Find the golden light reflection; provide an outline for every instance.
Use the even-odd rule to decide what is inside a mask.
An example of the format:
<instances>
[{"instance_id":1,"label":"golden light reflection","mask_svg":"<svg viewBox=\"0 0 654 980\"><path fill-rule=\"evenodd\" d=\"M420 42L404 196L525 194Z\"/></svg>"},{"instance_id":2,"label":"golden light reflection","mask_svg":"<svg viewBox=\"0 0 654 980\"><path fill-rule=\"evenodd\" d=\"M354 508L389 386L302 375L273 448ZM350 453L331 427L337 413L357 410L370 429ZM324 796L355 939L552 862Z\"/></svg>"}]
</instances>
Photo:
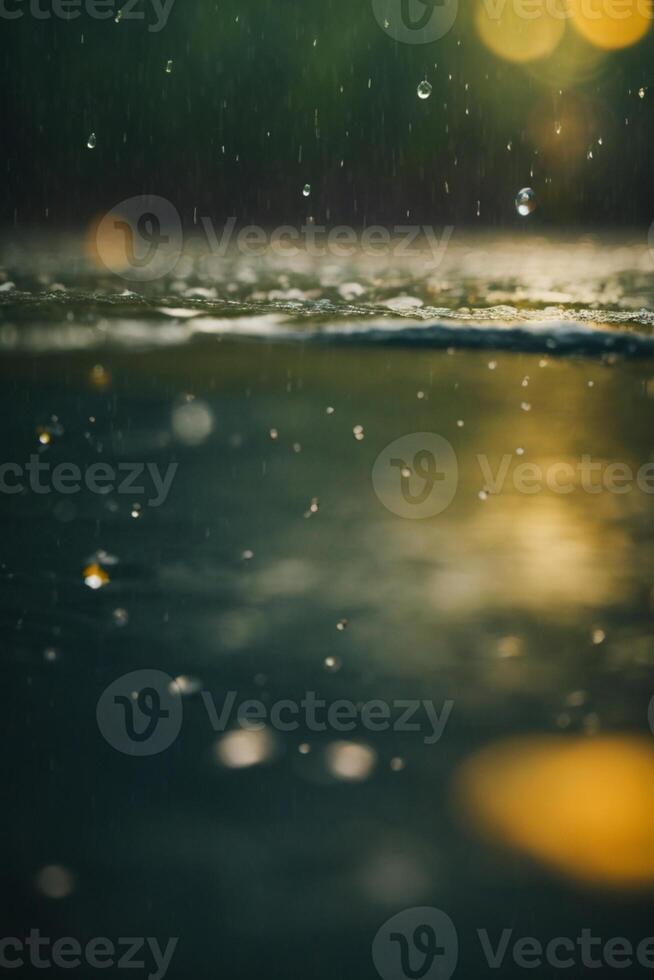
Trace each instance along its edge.
<instances>
[{"instance_id":1,"label":"golden light reflection","mask_svg":"<svg viewBox=\"0 0 654 980\"><path fill-rule=\"evenodd\" d=\"M650 29L654 12L651 0L570 0L571 6L572 24L582 37L599 48L606 50L615 50L628 47L642 40Z\"/></svg>"},{"instance_id":2,"label":"golden light reflection","mask_svg":"<svg viewBox=\"0 0 654 980\"><path fill-rule=\"evenodd\" d=\"M573 610L616 603L622 600L625 586L618 573L619 561L626 560L630 544L620 528L605 529L580 508L571 507L571 497L521 497L507 491L478 505L476 512L466 516L467 537L461 532L452 535L452 552L447 564L439 563L425 576L424 585L430 605L458 611L494 607L537 611L546 610L550 618L567 619ZM393 540L394 552L429 553L429 538L422 542L419 529L401 527ZM599 559L606 546L617 556L615 567ZM441 543L441 555L448 553L448 542Z\"/></svg>"},{"instance_id":3,"label":"golden light reflection","mask_svg":"<svg viewBox=\"0 0 654 980\"><path fill-rule=\"evenodd\" d=\"M104 272L108 270L118 273L122 270L128 269L130 264L127 252L127 240L123 231L118 228L115 221L109 221L106 215L99 217L92 222L88 229L85 242L86 255L96 268Z\"/></svg>"},{"instance_id":4,"label":"golden light reflection","mask_svg":"<svg viewBox=\"0 0 654 980\"><path fill-rule=\"evenodd\" d=\"M464 764L457 779L455 796L477 830L538 859L555 870L577 879L606 886L627 888L654 885L654 744L643 738L620 736L573 738L547 736L513 739L497 743L479 752Z\"/></svg>"},{"instance_id":5,"label":"golden light reflection","mask_svg":"<svg viewBox=\"0 0 654 980\"><path fill-rule=\"evenodd\" d=\"M547 10L545 5L533 16L527 18L517 4L510 2L495 7L484 0L479 0L475 14L475 22L478 33L484 43L494 54L515 63L525 63L546 57L556 49L565 32L565 20L561 15L557 16Z\"/></svg>"}]
</instances>

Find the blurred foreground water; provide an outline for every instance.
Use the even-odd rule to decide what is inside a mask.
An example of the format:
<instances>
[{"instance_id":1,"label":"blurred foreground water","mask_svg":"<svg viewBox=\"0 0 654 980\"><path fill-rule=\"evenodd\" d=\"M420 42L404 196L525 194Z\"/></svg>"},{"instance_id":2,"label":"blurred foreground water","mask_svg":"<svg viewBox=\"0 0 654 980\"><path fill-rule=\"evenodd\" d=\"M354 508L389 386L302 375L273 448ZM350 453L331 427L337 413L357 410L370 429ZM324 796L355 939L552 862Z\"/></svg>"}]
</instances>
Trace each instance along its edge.
<instances>
[{"instance_id":1,"label":"blurred foreground water","mask_svg":"<svg viewBox=\"0 0 654 980\"><path fill-rule=\"evenodd\" d=\"M632 480L628 491L587 493L576 468L585 456L601 467L624 463L633 474L652 461L654 266L646 247L625 242L531 243L487 239L454 244L437 270L421 277L416 261L210 260L187 257L174 276L145 287L96 272L72 249L5 249L0 294L2 462L90 465L178 464L166 501L154 507L147 493L1 493L0 613L3 639L8 893L5 934L90 937L179 936L168 977L376 977L370 949L381 924L405 908L433 906L449 914L459 933L458 978L491 975L475 932L485 928L496 946L504 928L543 941L582 933L639 941L652 934L654 742L647 719L653 679L653 498ZM428 699L438 714L452 701L440 741L421 712L419 731L373 731L356 721L351 733L267 730L232 742L213 730L199 687L222 699L301 702L311 690L328 703ZM145 759L121 754L99 732L95 711L103 690L122 675L145 668L185 677L182 732L168 749ZM415 520L410 499L423 489L410 440L403 468L386 461L393 483L373 478L374 463L391 443L416 433L435 433L452 445L458 469L451 504L439 513ZM520 492L512 476L524 463L575 469L570 491ZM493 494L480 467L480 454L496 474L508 456L506 484ZM524 975L508 952L501 976ZM575 977L591 973L577 957ZM531 975L557 975L547 964Z\"/></svg>"}]
</instances>

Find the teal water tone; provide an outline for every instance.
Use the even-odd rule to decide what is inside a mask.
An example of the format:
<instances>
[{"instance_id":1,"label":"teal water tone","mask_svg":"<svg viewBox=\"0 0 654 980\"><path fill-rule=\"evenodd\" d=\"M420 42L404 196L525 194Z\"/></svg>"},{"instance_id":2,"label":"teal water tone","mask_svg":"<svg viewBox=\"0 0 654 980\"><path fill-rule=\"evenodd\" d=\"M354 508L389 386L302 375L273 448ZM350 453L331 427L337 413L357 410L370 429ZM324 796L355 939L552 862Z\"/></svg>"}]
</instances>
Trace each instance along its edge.
<instances>
[{"instance_id":1,"label":"teal water tone","mask_svg":"<svg viewBox=\"0 0 654 980\"><path fill-rule=\"evenodd\" d=\"M639 836L644 880L636 887L621 859L617 829L615 862L558 867L540 851L477 830L455 791L462 766L484 748L526 736L630 742L654 752L647 709L654 690L654 513L644 469L654 461L654 266L646 246L631 240L525 243L488 238L455 244L430 274L416 275L413 261L309 261L285 265L281 258L202 260L193 252L181 272L147 286L125 283L92 267L78 245L3 253L0 299L2 457L20 468L4 477L23 492L0 493L3 663L5 667L7 872L12 894L5 933L21 937L37 926L47 936L179 937L167 977L377 977L370 950L382 923L406 908L433 906L449 914L459 933L458 978L493 976L475 938L477 929L535 937L624 936L635 945L651 931L651 830ZM428 714L416 713L419 730L316 731L303 714L292 732L274 727L240 747L213 729L203 689L219 709L226 698L300 704L310 691L327 702L428 701L445 724L436 742ZM186 679L181 731L170 746L146 759L125 755L103 737L95 713L104 690L123 675L145 668ZM437 514L411 519L418 483L390 498L374 476L375 463L391 444L415 433L440 435L455 451L457 470L452 501ZM159 507L149 468L139 475L146 491L36 492L25 473L32 454L48 467L140 464L174 476ZM563 464L573 489L524 489L518 469L526 463L544 474ZM594 482L614 463L628 467L633 479L588 492L579 463L588 456L597 466ZM37 884L42 868L66 868L72 879L61 898ZM614 819L641 829L647 789ZM508 955L501 976L525 975Z\"/></svg>"}]
</instances>

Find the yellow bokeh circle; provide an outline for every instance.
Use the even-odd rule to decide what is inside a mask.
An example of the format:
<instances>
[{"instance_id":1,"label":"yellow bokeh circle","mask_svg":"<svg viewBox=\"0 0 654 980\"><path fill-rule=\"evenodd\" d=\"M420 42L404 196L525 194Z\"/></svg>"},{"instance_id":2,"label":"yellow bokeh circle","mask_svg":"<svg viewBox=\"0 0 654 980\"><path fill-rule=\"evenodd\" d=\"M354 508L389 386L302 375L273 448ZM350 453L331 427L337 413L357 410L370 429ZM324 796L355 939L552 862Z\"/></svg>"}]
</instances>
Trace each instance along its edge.
<instances>
[{"instance_id":1,"label":"yellow bokeh circle","mask_svg":"<svg viewBox=\"0 0 654 980\"><path fill-rule=\"evenodd\" d=\"M478 33L485 45L495 54L514 63L525 63L546 57L556 49L565 32L566 14L551 0L479 0L475 14L475 22Z\"/></svg>"},{"instance_id":2,"label":"yellow bokeh circle","mask_svg":"<svg viewBox=\"0 0 654 980\"><path fill-rule=\"evenodd\" d=\"M650 29L654 13L654 5L651 0L569 0L572 24L582 37L597 47L606 50L614 50L628 47L642 40Z\"/></svg>"}]
</instances>

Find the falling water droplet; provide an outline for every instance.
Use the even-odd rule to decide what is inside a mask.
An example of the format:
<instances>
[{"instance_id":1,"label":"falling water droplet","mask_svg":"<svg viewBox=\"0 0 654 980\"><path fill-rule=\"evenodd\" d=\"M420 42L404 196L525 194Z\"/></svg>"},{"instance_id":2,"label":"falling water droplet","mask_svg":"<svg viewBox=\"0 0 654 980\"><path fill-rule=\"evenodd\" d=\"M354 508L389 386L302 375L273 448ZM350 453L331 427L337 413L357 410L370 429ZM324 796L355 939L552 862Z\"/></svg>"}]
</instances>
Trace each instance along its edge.
<instances>
[{"instance_id":1,"label":"falling water droplet","mask_svg":"<svg viewBox=\"0 0 654 980\"><path fill-rule=\"evenodd\" d=\"M305 184L303 188L302 193L305 198L309 197L311 193L311 185L307 183L308 184Z\"/></svg>"},{"instance_id":2,"label":"falling water droplet","mask_svg":"<svg viewBox=\"0 0 654 980\"><path fill-rule=\"evenodd\" d=\"M172 59L168 59L166 64L165 71L167 74L171 74L173 69L173 61Z\"/></svg>"},{"instance_id":3,"label":"falling water droplet","mask_svg":"<svg viewBox=\"0 0 654 980\"><path fill-rule=\"evenodd\" d=\"M116 626L121 627L126 626L129 621L129 614L127 610L121 607L120 607L113 610L112 617L114 622Z\"/></svg>"},{"instance_id":4,"label":"falling water droplet","mask_svg":"<svg viewBox=\"0 0 654 980\"><path fill-rule=\"evenodd\" d=\"M96 135L93 131L89 136L87 142L87 147L90 149L94 149L97 144L97 139Z\"/></svg>"},{"instance_id":5,"label":"falling water droplet","mask_svg":"<svg viewBox=\"0 0 654 980\"><path fill-rule=\"evenodd\" d=\"M528 216L535 210L537 205L535 193L533 189L528 187L520 190L516 197L515 202L516 210L520 216Z\"/></svg>"},{"instance_id":6,"label":"falling water droplet","mask_svg":"<svg viewBox=\"0 0 654 980\"><path fill-rule=\"evenodd\" d=\"M427 80L423 80L418 86L417 90L417 94L420 99L424 100L428 99L431 95L432 91L432 86Z\"/></svg>"},{"instance_id":7,"label":"falling water droplet","mask_svg":"<svg viewBox=\"0 0 654 980\"><path fill-rule=\"evenodd\" d=\"M319 502L318 498L314 497L311 501L309 508L305 511L304 516L306 518L310 518L312 515L317 513L319 509Z\"/></svg>"},{"instance_id":8,"label":"falling water droplet","mask_svg":"<svg viewBox=\"0 0 654 980\"><path fill-rule=\"evenodd\" d=\"M114 19L115 23L120 23L122 19L123 15L123 11L122 8L118 10Z\"/></svg>"}]
</instances>

